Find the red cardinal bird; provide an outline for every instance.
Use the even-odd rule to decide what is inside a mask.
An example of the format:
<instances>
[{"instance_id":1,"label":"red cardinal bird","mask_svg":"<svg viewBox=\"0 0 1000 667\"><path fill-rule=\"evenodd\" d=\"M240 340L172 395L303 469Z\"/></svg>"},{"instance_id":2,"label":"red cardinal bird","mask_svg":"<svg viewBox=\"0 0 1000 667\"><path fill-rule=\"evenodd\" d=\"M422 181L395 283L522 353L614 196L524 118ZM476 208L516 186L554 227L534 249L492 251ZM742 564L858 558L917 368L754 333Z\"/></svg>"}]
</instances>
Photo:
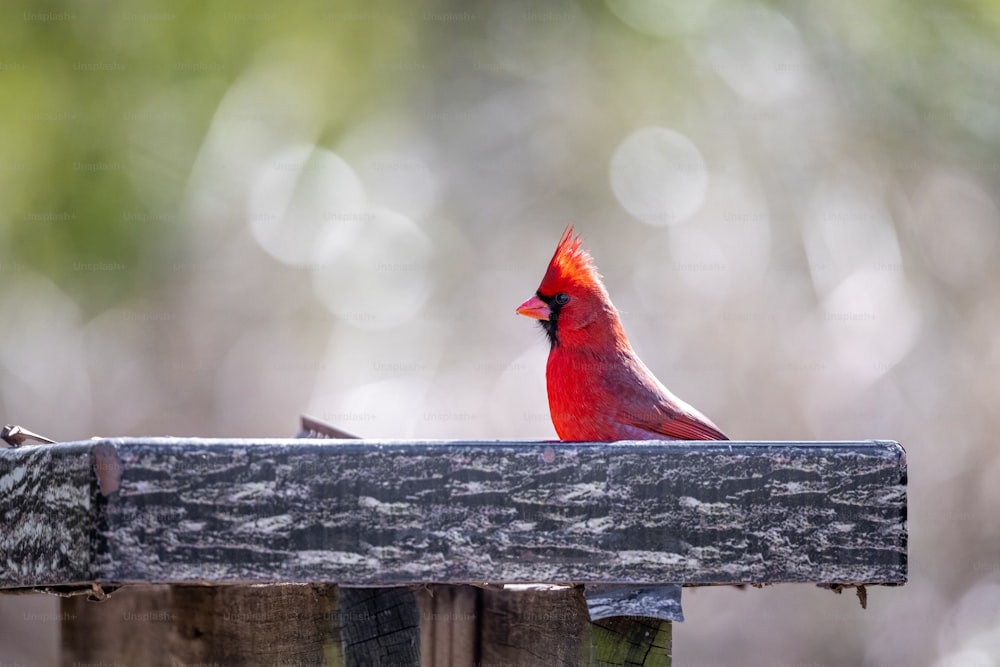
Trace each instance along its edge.
<instances>
[{"instance_id":1,"label":"red cardinal bird","mask_svg":"<svg viewBox=\"0 0 1000 667\"><path fill-rule=\"evenodd\" d=\"M675 396L658 381L638 357L630 345L615 307L612 303L588 252L582 249L579 236L573 238L573 227L565 230L536 294L517 308L516 313L539 320L551 344L546 371L550 415L560 440L607 441L644 439L729 440L715 424L695 409Z\"/></svg>"}]
</instances>

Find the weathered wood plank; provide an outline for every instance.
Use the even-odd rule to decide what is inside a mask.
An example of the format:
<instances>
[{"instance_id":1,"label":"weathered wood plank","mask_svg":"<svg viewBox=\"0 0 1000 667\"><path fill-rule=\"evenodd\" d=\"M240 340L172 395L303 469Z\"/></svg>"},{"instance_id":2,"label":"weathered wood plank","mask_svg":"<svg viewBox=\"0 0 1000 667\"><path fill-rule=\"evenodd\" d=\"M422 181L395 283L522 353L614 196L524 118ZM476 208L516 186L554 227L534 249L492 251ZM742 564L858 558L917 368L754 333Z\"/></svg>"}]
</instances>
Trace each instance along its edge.
<instances>
[{"instance_id":1,"label":"weathered wood plank","mask_svg":"<svg viewBox=\"0 0 1000 667\"><path fill-rule=\"evenodd\" d=\"M481 665L592 665L599 664L592 659L591 634L592 625L589 619L581 587L570 587L552 590L531 590L487 589L482 591L481 648Z\"/></svg>"},{"instance_id":2,"label":"weathered wood plank","mask_svg":"<svg viewBox=\"0 0 1000 667\"><path fill-rule=\"evenodd\" d=\"M98 440L0 451L0 507L6 528L0 537L0 588L93 582L327 582L372 586L439 582L698 583L787 582L902 583L906 578L906 466L904 450L894 442L765 443L731 442L708 443L384 442L357 440L220 440L151 438Z\"/></svg>"},{"instance_id":3,"label":"weathered wood plank","mask_svg":"<svg viewBox=\"0 0 1000 667\"><path fill-rule=\"evenodd\" d=\"M420 635L421 665L447 665L451 667L475 667L481 663L480 630L483 620L480 613L481 599L483 589L467 585L435 585L417 587L416 596L420 612Z\"/></svg>"},{"instance_id":4,"label":"weathered wood plank","mask_svg":"<svg viewBox=\"0 0 1000 667\"><path fill-rule=\"evenodd\" d=\"M591 664L654 667L669 667L672 663L672 622L651 618L618 616L595 621L592 630L592 642L593 650Z\"/></svg>"},{"instance_id":5,"label":"weathered wood plank","mask_svg":"<svg viewBox=\"0 0 1000 667\"><path fill-rule=\"evenodd\" d=\"M332 667L399 666L476 667L480 665L554 665L653 666L669 665L671 624L650 618L621 617L590 622L580 586L548 590L518 590L445 585L415 588L341 589L332 585L246 585L212 586L144 584L123 587L101 603L89 602L79 596L62 600L61 664L111 664L163 666L186 664L275 665L327 665Z\"/></svg>"},{"instance_id":6,"label":"weathered wood plank","mask_svg":"<svg viewBox=\"0 0 1000 667\"><path fill-rule=\"evenodd\" d=\"M671 659L671 622L629 615L591 621L581 586L549 590L518 590L490 588L480 591L482 613L480 647L481 659L474 664L491 665L600 665L604 667L669 667Z\"/></svg>"},{"instance_id":7,"label":"weathered wood plank","mask_svg":"<svg viewBox=\"0 0 1000 667\"><path fill-rule=\"evenodd\" d=\"M420 615L413 589L405 587L396 588L340 589L339 596L344 651L348 667L380 667L384 665L420 665Z\"/></svg>"},{"instance_id":8,"label":"weathered wood plank","mask_svg":"<svg viewBox=\"0 0 1000 667\"><path fill-rule=\"evenodd\" d=\"M2 568L0 587L37 583L76 582L92 579L92 546L97 512L93 506L94 463L91 446L87 443L0 449L0 561Z\"/></svg>"},{"instance_id":9,"label":"weathered wood plank","mask_svg":"<svg viewBox=\"0 0 1000 667\"><path fill-rule=\"evenodd\" d=\"M338 588L334 585L290 585L242 586L149 585L122 587L104 602L93 603L79 596L62 600L61 664L187 665L206 664L260 666L282 664L345 666L376 663L370 661L344 658L351 648L342 644L341 632L351 625L351 617L338 610ZM354 646L353 653L368 655Z\"/></svg>"}]
</instances>

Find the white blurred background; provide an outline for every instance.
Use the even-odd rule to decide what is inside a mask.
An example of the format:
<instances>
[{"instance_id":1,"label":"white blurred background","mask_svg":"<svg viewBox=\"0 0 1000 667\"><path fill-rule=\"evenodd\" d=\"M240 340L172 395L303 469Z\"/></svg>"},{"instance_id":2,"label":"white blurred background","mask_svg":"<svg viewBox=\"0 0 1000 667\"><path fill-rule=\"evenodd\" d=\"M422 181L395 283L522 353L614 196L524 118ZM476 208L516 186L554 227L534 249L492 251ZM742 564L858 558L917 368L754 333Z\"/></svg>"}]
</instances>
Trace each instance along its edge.
<instances>
[{"instance_id":1,"label":"white blurred background","mask_svg":"<svg viewBox=\"0 0 1000 667\"><path fill-rule=\"evenodd\" d=\"M586 239L639 354L665 384L711 417L734 439L896 439L908 449L910 468L910 583L898 589L871 588L867 612L850 596L790 584L762 590L686 590L686 623L674 629L676 664L995 665L1000 661L1000 460L996 453L1000 310L998 184L1000 169L1000 10L984 0L947 5L889 0L867 6L816 3L613 0L603 2L302 2L145 0L135 3L93 2L9 2L0 7L0 397L0 418L64 441L104 435L288 436L304 411L371 438L553 438L545 395L543 334L513 309L534 292L564 226L572 221ZM0 662L55 664L59 606L51 597L0 597Z\"/></svg>"}]
</instances>

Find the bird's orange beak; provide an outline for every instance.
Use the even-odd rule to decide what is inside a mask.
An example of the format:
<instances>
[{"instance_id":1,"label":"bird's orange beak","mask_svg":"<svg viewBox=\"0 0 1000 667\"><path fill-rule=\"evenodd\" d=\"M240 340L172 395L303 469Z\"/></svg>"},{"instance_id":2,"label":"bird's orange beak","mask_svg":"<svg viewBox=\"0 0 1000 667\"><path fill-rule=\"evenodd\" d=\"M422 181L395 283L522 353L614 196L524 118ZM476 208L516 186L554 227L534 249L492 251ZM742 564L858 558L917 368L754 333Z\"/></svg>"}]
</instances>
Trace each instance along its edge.
<instances>
[{"instance_id":1,"label":"bird's orange beak","mask_svg":"<svg viewBox=\"0 0 1000 667\"><path fill-rule=\"evenodd\" d=\"M549 320L551 312L548 306L540 299L536 296L533 296L518 307L515 313L539 320Z\"/></svg>"}]
</instances>

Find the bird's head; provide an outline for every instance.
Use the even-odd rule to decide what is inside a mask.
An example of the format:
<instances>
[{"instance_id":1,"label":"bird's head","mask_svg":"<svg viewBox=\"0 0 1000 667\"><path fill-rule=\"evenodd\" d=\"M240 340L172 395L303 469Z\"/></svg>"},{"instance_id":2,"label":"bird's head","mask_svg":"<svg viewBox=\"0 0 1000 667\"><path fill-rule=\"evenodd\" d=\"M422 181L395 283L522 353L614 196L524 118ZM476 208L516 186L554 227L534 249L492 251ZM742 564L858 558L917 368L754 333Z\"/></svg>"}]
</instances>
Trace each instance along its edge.
<instances>
[{"instance_id":1,"label":"bird's head","mask_svg":"<svg viewBox=\"0 0 1000 667\"><path fill-rule=\"evenodd\" d=\"M519 306L516 313L539 320L553 348L568 341L601 338L604 331L591 331L597 323L604 322L611 327L596 327L609 331L619 327L617 313L602 282L590 255L582 246L580 237L573 234L573 228L570 224L564 232L535 295Z\"/></svg>"}]
</instances>

